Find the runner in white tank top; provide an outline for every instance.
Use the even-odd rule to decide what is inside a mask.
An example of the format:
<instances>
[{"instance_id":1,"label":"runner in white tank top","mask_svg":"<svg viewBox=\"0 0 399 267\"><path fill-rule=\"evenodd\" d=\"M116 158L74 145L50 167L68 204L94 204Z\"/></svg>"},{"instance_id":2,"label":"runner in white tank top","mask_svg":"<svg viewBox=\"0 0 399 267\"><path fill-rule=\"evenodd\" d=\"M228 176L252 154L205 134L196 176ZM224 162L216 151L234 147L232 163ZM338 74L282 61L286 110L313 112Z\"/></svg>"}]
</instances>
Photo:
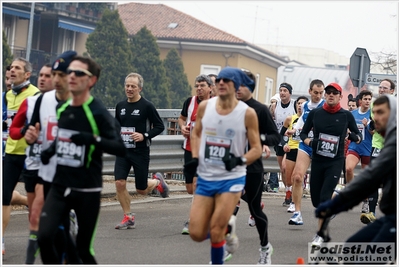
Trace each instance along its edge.
<instances>
[{"instance_id":1,"label":"runner in white tank top","mask_svg":"<svg viewBox=\"0 0 399 267\"><path fill-rule=\"evenodd\" d=\"M189 234L194 241L200 242L210 236L211 242L211 260L213 264L222 264L229 255L235 252L238 247L238 239L235 233L235 216L232 216L236 204L239 200L245 184L246 164L250 164L261 157L262 149L260 143L257 115L254 110L236 99L235 94L241 84L253 89L255 84L241 69L227 67L219 73L216 81L218 96L209 100L201 102L198 108L196 122L191 137L192 160L184 166L185 172L192 173L198 172L197 186L190 214ZM247 153L245 151L248 140L250 148ZM229 223L230 227L226 237L226 229Z\"/></svg>"}]
</instances>

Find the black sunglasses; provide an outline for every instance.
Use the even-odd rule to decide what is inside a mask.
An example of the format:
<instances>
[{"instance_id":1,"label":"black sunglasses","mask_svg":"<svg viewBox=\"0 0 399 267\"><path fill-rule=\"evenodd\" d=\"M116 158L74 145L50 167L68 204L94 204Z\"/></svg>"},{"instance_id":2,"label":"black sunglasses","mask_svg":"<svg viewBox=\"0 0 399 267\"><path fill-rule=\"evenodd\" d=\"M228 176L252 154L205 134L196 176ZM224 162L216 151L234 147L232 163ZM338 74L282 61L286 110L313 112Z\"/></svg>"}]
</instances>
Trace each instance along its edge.
<instances>
[{"instance_id":1,"label":"black sunglasses","mask_svg":"<svg viewBox=\"0 0 399 267\"><path fill-rule=\"evenodd\" d=\"M83 69L76 70L70 69L68 67L67 72L67 74L75 73L75 76L78 77L82 77L86 75L91 77L92 75L93 77L93 74L87 70Z\"/></svg>"},{"instance_id":2,"label":"black sunglasses","mask_svg":"<svg viewBox=\"0 0 399 267\"><path fill-rule=\"evenodd\" d=\"M327 90L326 89L325 94L331 94L332 92L333 95L337 95L341 93L337 90Z\"/></svg>"},{"instance_id":3,"label":"black sunglasses","mask_svg":"<svg viewBox=\"0 0 399 267\"><path fill-rule=\"evenodd\" d=\"M221 80L225 83L227 83L231 81L230 79L224 78L217 78L216 80L215 78L215 83L219 83Z\"/></svg>"}]
</instances>

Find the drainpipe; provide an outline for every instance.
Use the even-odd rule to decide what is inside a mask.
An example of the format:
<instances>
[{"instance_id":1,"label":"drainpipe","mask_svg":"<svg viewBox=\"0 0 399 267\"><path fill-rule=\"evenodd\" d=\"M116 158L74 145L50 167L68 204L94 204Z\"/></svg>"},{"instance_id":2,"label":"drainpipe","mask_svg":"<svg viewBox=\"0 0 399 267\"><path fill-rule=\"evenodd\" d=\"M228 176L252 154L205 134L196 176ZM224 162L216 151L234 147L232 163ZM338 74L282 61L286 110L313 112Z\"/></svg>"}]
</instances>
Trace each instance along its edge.
<instances>
[{"instance_id":1,"label":"drainpipe","mask_svg":"<svg viewBox=\"0 0 399 267\"><path fill-rule=\"evenodd\" d=\"M29 24L28 39L27 43L26 60L29 61L30 61L30 57L32 42L32 36L34 20L34 15L35 3L34 1L31 5L30 20Z\"/></svg>"}]
</instances>

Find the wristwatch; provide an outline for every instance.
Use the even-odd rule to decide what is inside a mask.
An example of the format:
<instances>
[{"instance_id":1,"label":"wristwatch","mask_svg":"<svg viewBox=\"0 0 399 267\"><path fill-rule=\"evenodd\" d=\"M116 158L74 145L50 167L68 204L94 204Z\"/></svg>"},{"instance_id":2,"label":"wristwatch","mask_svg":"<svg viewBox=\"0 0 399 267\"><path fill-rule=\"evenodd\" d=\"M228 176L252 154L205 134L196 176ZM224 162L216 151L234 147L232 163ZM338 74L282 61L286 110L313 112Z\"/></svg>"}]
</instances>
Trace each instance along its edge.
<instances>
[{"instance_id":1,"label":"wristwatch","mask_svg":"<svg viewBox=\"0 0 399 267\"><path fill-rule=\"evenodd\" d=\"M240 165L246 165L247 163L247 159L245 157L241 157L242 164Z\"/></svg>"},{"instance_id":2,"label":"wristwatch","mask_svg":"<svg viewBox=\"0 0 399 267\"><path fill-rule=\"evenodd\" d=\"M97 136L95 139L97 143L100 143L101 141L101 136Z\"/></svg>"},{"instance_id":3,"label":"wristwatch","mask_svg":"<svg viewBox=\"0 0 399 267\"><path fill-rule=\"evenodd\" d=\"M145 139L148 139L149 138L149 134L148 133L144 133L143 135Z\"/></svg>"}]
</instances>

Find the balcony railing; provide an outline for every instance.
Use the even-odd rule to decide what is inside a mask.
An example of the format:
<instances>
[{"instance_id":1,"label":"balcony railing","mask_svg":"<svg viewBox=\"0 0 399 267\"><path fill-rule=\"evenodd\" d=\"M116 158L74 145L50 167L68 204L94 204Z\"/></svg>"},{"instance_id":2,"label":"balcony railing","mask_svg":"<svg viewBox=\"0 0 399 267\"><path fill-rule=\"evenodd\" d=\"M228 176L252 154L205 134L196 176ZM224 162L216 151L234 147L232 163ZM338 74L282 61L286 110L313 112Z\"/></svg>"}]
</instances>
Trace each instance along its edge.
<instances>
[{"instance_id":1,"label":"balcony railing","mask_svg":"<svg viewBox=\"0 0 399 267\"><path fill-rule=\"evenodd\" d=\"M30 78L31 83L36 84L37 84L37 77L43 65L54 62L58 55L59 54L45 52L41 50L39 50L31 49L29 62L32 64L32 68L31 79ZM13 53L14 57L14 58L21 57L26 58L26 48L19 47L13 46L15 47L11 47L11 52Z\"/></svg>"}]
</instances>

